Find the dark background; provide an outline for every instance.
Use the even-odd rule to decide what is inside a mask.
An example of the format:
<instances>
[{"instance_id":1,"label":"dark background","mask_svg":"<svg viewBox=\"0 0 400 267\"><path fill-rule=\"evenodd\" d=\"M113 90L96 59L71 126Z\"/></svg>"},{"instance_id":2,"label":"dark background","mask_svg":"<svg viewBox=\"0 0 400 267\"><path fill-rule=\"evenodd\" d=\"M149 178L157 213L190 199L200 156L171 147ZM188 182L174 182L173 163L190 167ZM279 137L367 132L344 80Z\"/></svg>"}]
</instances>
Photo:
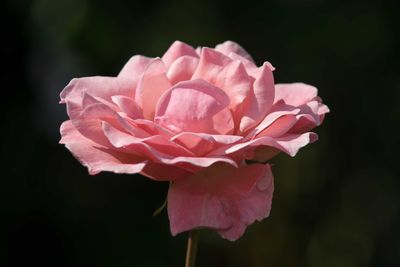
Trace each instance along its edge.
<instances>
[{"instance_id":1,"label":"dark background","mask_svg":"<svg viewBox=\"0 0 400 267\"><path fill-rule=\"evenodd\" d=\"M60 124L66 117L65 106L58 104L58 94L72 77L96 75L116 75L125 62L133 55L161 56L174 40L182 40L194 46L213 46L228 39L236 41L249 51L258 63L268 60L276 67L275 76L277 82L303 81L317 86L321 97L331 110L322 126L316 130L320 137L318 142L305 148L293 159L283 154L274 159L275 191L271 217L251 226L240 240L233 243L222 239L211 231L202 231L197 266L342 266L400 266L400 192L399 161L400 83L399 63L400 55L400 1L332 1L310 0L258 1L147 1L49 0L21 1L2 1L1 30L1 134L0 251L0 266L20 266L24 264L47 266L183 266L186 235L170 236L166 211L153 219L152 213L165 199L168 184L155 182L138 175L117 175L106 173L91 177L63 146L58 145Z\"/></svg>"}]
</instances>

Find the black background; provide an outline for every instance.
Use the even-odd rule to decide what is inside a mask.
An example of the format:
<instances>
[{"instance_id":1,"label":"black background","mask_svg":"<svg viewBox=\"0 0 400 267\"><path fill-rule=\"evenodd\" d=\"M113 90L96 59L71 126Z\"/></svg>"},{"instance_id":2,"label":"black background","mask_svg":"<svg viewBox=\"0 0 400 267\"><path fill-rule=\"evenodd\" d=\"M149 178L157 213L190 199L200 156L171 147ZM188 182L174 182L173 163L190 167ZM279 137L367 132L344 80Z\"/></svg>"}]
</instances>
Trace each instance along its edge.
<instances>
[{"instance_id":1,"label":"black background","mask_svg":"<svg viewBox=\"0 0 400 267\"><path fill-rule=\"evenodd\" d=\"M319 141L302 149L294 159L281 154L274 159L275 191L271 217L251 226L240 240L233 243L222 239L211 231L202 231L197 266L400 266L400 181L398 164L400 108L400 81L399 62L400 56L399 1L324 1L320 0L244 1L141 1L49 0L27 1L2 1L1 30L1 116L1 195L0 266L21 266L26 263L44 266L183 266L186 235L170 236L166 211L153 219L152 212L164 202L168 184L151 181L138 175L117 175L106 173L91 177L63 146L58 145L60 123L67 118L64 106L58 104L58 94L72 77L99 75L116 75L125 62L133 55L161 56L174 40L182 40L194 46L213 46L228 39L236 41L249 51L258 63L268 60L276 67L275 78L277 82L302 81L317 86L321 97L331 110L322 126L316 130L320 137Z\"/></svg>"}]
</instances>

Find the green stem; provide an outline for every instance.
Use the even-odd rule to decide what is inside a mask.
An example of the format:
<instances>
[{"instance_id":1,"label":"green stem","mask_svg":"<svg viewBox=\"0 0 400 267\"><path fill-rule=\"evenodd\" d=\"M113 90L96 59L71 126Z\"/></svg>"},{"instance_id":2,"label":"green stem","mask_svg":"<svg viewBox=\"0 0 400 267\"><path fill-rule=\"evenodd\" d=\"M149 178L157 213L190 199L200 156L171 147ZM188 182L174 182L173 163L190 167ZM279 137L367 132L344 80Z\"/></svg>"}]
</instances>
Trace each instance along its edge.
<instances>
[{"instance_id":1,"label":"green stem","mask_svg":"<svg viewBox=\"0 0 400 267\"><path fill-rule=\"evenodd\" d=\"M187 251L186 256L185 267L195 267L196 258L198 243L199 238L200 230L193 230L189 232L189 234L187 246Z\"/></svg>"}]
</instances>

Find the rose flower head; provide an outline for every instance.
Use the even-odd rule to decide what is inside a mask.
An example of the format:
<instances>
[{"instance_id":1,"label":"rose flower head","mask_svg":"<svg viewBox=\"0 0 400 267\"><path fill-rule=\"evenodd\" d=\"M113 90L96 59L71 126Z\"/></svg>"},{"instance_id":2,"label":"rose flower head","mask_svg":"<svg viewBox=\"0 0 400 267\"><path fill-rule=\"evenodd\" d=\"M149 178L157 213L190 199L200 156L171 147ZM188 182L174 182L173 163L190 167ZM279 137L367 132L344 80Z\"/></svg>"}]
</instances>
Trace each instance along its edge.
<instances>
[{"instance_id":1,"label":"rose flower head","mask_svg":"<svg viewBox=\"0 0 400 267\"><path fill-rule=\"evenodd\" d=\"M273 177L270 165L265 163L281 151L294 157L300 148L317 140L317 135L310 131L322 123L324 116L329 110L317 95L316 87L301 83L275 84L273 76L274 69L268 61L258 67L250 55L235 42L227 41L213 48L203 47L195 48L176 40L160 59L136 55L129 60L116 77L94 76L73 79L60 94L61 100L66 106L69 119L61 125L61 141L88 170L93 175L103 171L130 174L139 173L154 180L171 182L167 199L170 228L173 235L197 228L210 228L216 230L222 237L233 241L242 236L247 226L268 216L270 212L273 190Z\"/></svg>"}]
</instances>

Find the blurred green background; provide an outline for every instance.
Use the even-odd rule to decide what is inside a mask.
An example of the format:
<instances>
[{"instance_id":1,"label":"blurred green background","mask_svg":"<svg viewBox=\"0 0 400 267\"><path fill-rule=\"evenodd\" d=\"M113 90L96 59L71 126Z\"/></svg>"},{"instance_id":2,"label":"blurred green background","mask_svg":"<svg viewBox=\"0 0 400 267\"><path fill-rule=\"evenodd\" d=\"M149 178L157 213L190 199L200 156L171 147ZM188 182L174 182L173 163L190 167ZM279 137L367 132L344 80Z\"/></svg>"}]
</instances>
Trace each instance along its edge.
<instances>
[{"instance_id":1,"label":"blurred green background","mask_svg":"<svg viewBox=\"0 0 400 267\"><path fill-rule=\"evenodd\" d=\"M166 212L153 218L152 213L165 199L168 184L155 182L138 175L117 175L106 173L91 177L63 146L58 145L60 124L66 117L65 106L58 104L58 94L72 77L96 75L116 75L125 62L134 54L160 56L174 40L182 40L194 46L213 46L228 39L236 41L249 51L258 63L268 60L276 67L275 76L277 82L303 81L317 86L321 97L331 110L322 126L316 130L320 137L318 142L305 148L294 158L280 155L274 159L275 191L271 217L251 226L240 240L233 243L222 239L211 231L202 231L197 266L257 266L341 266L400 266L400 183L399 170L400 74L399 69L400 49L400 1L325 1L321 0L243 1L150 1L60 0L16 1L6 0L1 3L1 56L2 62L1 125L1 195L0 266L22 266L27 263L43 266L183 266L186 242L186 234L171 237Z\"/></svg>"}]
</instances>

